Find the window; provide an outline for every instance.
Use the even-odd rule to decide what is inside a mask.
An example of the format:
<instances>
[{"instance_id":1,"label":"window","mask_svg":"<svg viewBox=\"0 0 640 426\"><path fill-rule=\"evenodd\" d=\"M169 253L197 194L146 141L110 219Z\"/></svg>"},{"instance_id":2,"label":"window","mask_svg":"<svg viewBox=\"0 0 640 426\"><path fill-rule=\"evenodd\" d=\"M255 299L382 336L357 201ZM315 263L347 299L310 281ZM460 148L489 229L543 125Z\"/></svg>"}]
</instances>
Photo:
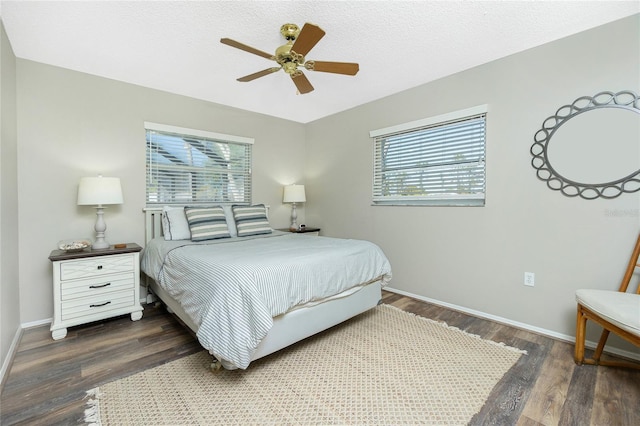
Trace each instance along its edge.
<instances>
[{"instance_id":1,"label":"window","mask_svg":"<svg viewBox=\"0 0 640 426\"><path fill-rule=\"evenodd\" d=\"M374 151L373 205L484 205L485 193L485 123L487 106L483 105L469 109L370 132L375 144Z\"/></svg>"},{"instance_id":2,"label":"window","mask_svg":"<svg viewBox=\"0 0 640 426\"><path fill-rule=\"evenodd\" d=\"M182 128L153 123L145 123L146 135L146 200L148 205L159 204L185 204L226 203L251 204L251 159L253 139Z\"/></svg>"}]
</instances>

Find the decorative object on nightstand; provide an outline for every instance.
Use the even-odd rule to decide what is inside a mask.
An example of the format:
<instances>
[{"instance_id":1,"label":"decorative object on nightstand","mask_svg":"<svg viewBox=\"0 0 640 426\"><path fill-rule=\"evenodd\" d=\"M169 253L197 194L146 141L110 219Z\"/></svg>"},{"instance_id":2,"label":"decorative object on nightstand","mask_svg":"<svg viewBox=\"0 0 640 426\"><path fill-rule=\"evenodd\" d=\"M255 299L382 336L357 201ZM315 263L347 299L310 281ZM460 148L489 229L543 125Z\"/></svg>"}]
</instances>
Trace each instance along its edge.
<instances>
[{"instance_id":1,"label":"decorative object on nightstand","mask_svg":"<svg viewBox=\"0 0 640 426\"><path fill-rule=\"evenodd\" d=\"M304 185L297 185L288 185L284 187L283 203L292 203L291 224L289 229L293 231L298 229L297 218L296 203L302 203L306 202L305 190Z\"/></svg>"},{"instance_id":2,"label":"decorative object on nightstand","mask_svg":"<svg viewBox=\"0 0 640 426\"><path fill-rule=\"evenodd\" d=\"M102 249L109 249L109 244L105 239L106 224L103 217L104 209L104 205L123 204L123 198L121 186L119 178L98 176L98 177L82 177L79 183L77 205L95 205L97 217L95 227L96 235L96 239L92 246L93 250Z\"/></svg>"},{"instance_id":3,"label":"decorative object on nightstand","mask_svg":"<svg viewBox=\"0 0 640 426\"><path fill-rule=\"evenodd\" d=\"M84 250L92 245L90 239L72 239L70 240L63 240L58 243L58 249L63 251L67 253L72 253L79 252Z\"/></svg>"},{"instance_id":4,"label":"decorative object on nightstand","mask_svg":"<svg viewBox=\"0 0 640 426\"><path fill-rule=\"evenodd\" d=\"M140 281L139 254L142 248L134 243L129 243L120 248L94 250L89 248L79 252L70 252L58 249L51 252L49 258L53 266L54 315L50 329L54 341L66 337L68 327L87 323L130 313L131 321L142 319L142 308L139 302L140 296Z\"/></svg>"}]
</instances>

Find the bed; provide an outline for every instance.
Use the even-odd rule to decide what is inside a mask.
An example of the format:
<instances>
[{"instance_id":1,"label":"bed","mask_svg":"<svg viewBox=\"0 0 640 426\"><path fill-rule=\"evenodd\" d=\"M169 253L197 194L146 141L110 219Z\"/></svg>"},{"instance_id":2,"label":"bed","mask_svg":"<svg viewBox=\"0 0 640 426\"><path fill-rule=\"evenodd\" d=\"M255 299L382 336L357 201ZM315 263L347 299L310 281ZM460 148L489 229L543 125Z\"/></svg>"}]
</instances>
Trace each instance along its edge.
<instances>
[{"instance_id":1,"label":"bed","mask_svg":"<svg viewBox=\"0 0 640 426\"><path fill-rule=\"evenodd\" d=\"M235 215L230 206L224 206L224 212L218 211L219 227L211 233L221 232L223 237L198 240L196 230L191 234L196 241L185 238L189 231L168 227L169 219L179 217L182 222L181 206L172 212L169 208L145 208L147 244L141 255L141 269L147 276L148 289L156 296L195 333L201 345L211 353L217 361L214 365L230 369L246 369L251 362L333 326L374 307L381 301L381 289L391 280L391 270L388 260L378 246L367 241L330 238L275 231L268 224L265 206L237 207L241 213L245 210L255 219L257 210L262 225L244 223L241 214Z\"/></svg>"}]
</instances>

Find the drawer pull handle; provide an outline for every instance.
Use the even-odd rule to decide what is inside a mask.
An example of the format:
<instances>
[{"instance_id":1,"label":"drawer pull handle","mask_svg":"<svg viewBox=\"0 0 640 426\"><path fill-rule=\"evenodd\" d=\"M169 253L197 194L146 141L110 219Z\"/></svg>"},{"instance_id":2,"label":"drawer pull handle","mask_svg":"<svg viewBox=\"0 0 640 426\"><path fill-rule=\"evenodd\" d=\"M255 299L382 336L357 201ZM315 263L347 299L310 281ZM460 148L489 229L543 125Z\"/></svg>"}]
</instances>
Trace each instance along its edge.
<instances>
[{"instance_id":1,"label":"drawer pull handle","mask_svg":"<svg viewBox=\"0 0 640 426\"><path fill-rule=\"evenodd\" d=\"M94 289L107 287L108 286L112 284L110 283L111 282L100 285L93 285L89 286L90 289Z\"/></svg>"},{"instance_id":2,"label":"drawer pull handle","mask_svg":"<svg viewBox=\"0 0 640 426\"><path fill-rule=\"evenodd\" d=\"M104 267L102 265L98 265L97 268L99 270L100 270Z\"/></svg>"},{"instance_id":3,"label":"drawer pull handle","mask_svg":"<svg viewBox=\"0 0 640 426\"><path fill-rule=\"evenodd\" d=\"M90 308L99 307L105 306L111 303L111 301L106 301L108 302L105 302L101 304L92 304L91 303Z\"/></svg>"}]
</instances>

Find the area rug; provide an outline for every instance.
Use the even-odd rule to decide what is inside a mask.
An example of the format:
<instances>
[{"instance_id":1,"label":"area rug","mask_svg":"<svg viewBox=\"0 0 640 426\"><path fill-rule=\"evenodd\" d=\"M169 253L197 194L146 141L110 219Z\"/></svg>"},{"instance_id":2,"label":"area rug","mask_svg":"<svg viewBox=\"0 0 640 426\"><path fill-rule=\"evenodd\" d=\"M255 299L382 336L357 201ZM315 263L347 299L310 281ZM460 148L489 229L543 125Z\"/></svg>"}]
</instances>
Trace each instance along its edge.
<instances>
[{"instance_id":1,"label":"area rug","mask_svg":"<svg viewBox=\"0 0 640 426\"><path fill-rule=\"evenodd\" d=\"M305 425L425 424L464 425L481 409L492 389L525 352L468 334L446 325L408 313L388 305L380 306L320 334L252 363L247 370L225 370L214 373L208 369L212 358L204 351L101 386L88 392L89 405L85 420L93 425L282 425L286 424Z\"/></svg>"}]
</instances>

